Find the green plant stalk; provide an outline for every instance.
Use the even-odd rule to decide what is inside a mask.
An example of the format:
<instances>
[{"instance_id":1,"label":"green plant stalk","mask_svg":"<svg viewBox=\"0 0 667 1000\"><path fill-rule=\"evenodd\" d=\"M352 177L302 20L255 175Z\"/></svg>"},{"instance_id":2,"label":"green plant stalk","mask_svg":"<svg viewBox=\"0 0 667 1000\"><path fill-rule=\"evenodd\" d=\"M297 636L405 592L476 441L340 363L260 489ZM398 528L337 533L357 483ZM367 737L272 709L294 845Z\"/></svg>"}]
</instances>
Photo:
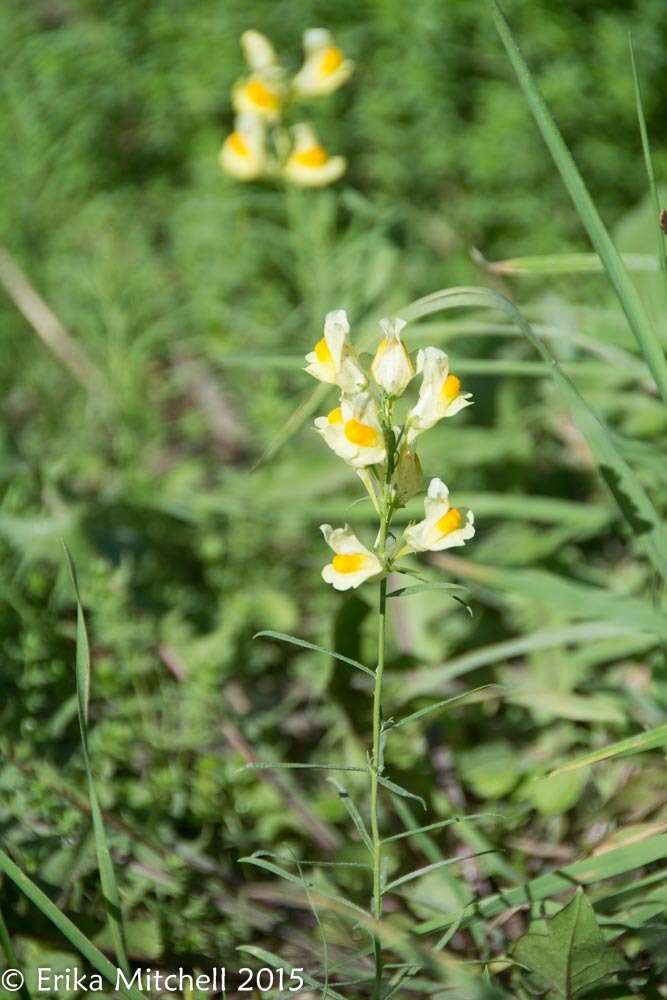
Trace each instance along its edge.
<instances>
[{"instance_id":1,"label":"green plant stalk","mask_svg":"<svg viewBox=\"0 0 667 1000\"><path fill-rule=\"evenodd\" d=\"M385 574L379 584L378 622L378 652L373 697L371 778L370 801L371 837L373 849L372 866L373 872L372 912L375 919L380 920L382 916L382 840L380 835L378 815L378 801L379 779L383 772L382 736L382 687L385 659L387 579ZM393 512L392 479L395 463L396 442L392 428L392 404L387 400L384 410L383 428L387 445L387 467L384 487L379 538L379 550L384 563L386 555L386 541ZM374 938L375 980L373 1000L380 1000L382 987L382 944L377 934Z\"/></svg>"}]
</instances>

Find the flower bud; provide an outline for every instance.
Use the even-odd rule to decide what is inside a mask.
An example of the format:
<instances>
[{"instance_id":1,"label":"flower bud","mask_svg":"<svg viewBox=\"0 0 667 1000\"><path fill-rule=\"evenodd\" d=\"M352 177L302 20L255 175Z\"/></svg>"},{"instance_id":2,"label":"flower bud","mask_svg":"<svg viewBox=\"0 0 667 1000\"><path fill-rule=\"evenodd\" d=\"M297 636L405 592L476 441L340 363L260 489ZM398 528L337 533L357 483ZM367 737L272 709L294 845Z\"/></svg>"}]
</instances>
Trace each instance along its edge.
<instances>
[{"instance_id":1,"label":"flower bud","mask_svg":"<svg viewBox=\"0 0 667 1000\"><path fill-rule=\"evenodd\" d=\"M414 376L414 369L410 358L400 337L400 332L405 325L404 321L398 318L394 320L384 319L379 322L385 336L377 349L371 368L373 377L378 386L384 390L389 396L400 396Z\"/></svg>"}]
</instances>

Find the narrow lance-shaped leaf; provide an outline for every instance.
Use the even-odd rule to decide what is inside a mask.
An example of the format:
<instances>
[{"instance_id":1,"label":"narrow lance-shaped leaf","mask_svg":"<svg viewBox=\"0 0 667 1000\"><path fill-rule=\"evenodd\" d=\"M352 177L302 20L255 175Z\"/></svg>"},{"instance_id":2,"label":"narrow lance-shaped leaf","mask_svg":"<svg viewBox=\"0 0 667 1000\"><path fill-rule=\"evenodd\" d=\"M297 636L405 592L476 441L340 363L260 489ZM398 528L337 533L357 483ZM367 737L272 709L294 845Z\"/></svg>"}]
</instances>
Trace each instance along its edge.
<instances>
[{"instance_id":1,"label":"narrow lance-shaped leaf","mask_svg":"<svg viewBox=\"0 0 667 1000\"><path fill-rule=\"evenodd\" d=\"M638 292L603 222L569 151L544 101L512 34L510 27L497 1L489 0L496 27L538 127L591 241L603 262L607 274L652 374L663 400L667 403L667 361L661 344L650 321Z\"/></svg>"},{"instance_id":2,"label":"narrow lance-shaped leaf","mask_svg":"<svg viewBox=\"0 0 667 1000\"><path fill-rule=\"evenodd\" d=\"M323 653L359 670L373 677L373 671L368 668L359 662L334 651L299 638L286 633L264 630L255 634L252 638L270 638L308 649Z\"/></svg>"},{"instance_id":3,"label":"narrow lance-shaped leaf","mask_svg":"<svg viewBox=\"0 0 667 1000\"><path fill-rule=\"evenodd\" d=\"M119 965L127 974L129 966L120 897L91 765L88 747L88 718L90 687L90 654L88 637L75 567L68 549L64 546L65 554L77 602L76 677L79 723L82 749L86 771L96 853L102 889L115 951Z\"/></svg>"}]
</instances>

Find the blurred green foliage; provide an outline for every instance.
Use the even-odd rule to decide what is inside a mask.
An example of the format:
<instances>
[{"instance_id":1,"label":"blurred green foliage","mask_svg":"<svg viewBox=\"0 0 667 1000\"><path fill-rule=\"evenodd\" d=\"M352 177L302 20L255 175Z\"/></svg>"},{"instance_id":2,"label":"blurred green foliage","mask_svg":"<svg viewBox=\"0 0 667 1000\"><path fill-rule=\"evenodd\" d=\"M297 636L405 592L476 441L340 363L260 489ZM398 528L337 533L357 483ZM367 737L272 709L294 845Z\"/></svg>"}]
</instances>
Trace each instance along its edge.
<instances>
[{"instance_id":1,"label":"blurred green foliage","mask_svg":"<svg viewBox=\"0 0 667 1000\"><path fill-rule=\"evenodd\" d=\"M0 371L0 752L0 837L21 864L91 935L105 933L77 728L73 664L74 606L59 542L64 536L76 557L93 645L91 750L129 921L131 956L210 963L239 943L268 940L279 953L315 962L317 944L290 936L277 911L248 892L240 856L263 847L358 860L361 852L335 790L319 777L266 779L238 770L251 751L259 760L364 761L368 712L356 681L318 655L251 640L258 628L294 632L372 663L374 642L366 594L345 601L320 585L320 520L371 522L351 482L307 428L298 430L271 461L257 462L313 387L298 369L329 308L347 307L359 338L372 336L379 316L445 284L491 282L522 297L591 404L607 419L664 513L667 418L636 372L635 346L602 278L539 278L513 287L478 270L471 247L491 258L588 248L480 2L285 2L6 0L0 10L4 112L0 119L0 239L103 375L109 398L77 386L5 296L0 297L3 361ZM422 918L590 850L629 825L657 829L667 816L659 753L551 780L544 776L563 756L660 723L667 708L665 653L650 635L594 634L483 659L470 681L500 680L508 694L400 733L386 751L396 778L426 797L435 819L491 802L506 823L463 824L436 838L444 851L505 847L467 869L434 872L407 903ZM470 576L475 617L431 594L401 601L396 613L390 695L396 705L458 690L468 679L436 681L437 668L504 641L600 616L565 604L554 579L563 576L625 598L653 587L649 568L634 556L588 453L547 378L504 376L500 369L464 376L478 403L455 427L443 427L425 447L424 467L476 501L480 529L471 559L515 572L516 591ZM569 145L624 250L652 252L634 104L626 32L633 32L658 178L667 177L663 92L667 8L663 1L516 0L505 5ZM350 172L334 190L310 192L238 185L221 175L215 157L231 121L228 90L243 67L237 37L248 26L267 32L286 62L298 66L302 30L320 24L331 29L358 66L350 86L316 108L329 149L348 156ZM510 365L535 360L528 347L498 320L469 318L428 323L409 346L436 340L463 366L481 358ZM29 964L64 946L5 883L1 906ZM472 957L504 953L504 928L455 936L454 948ZM665 961L656 931L637 924L626 952L658 970ZM650 275L640 280L665 339L663 290ZM411 850L426 865L441 848L425 837ZM432 669L434 680L412 697L409 681ZM338 879L355 894L363 883L352 868ZM545 573L543 590L535 592L531 568ZM386 826L402 824L386 804ZM665 922L659 900L650 919ZM293 371L275 361L294 356Z\"/></svg>"}]
</instances>

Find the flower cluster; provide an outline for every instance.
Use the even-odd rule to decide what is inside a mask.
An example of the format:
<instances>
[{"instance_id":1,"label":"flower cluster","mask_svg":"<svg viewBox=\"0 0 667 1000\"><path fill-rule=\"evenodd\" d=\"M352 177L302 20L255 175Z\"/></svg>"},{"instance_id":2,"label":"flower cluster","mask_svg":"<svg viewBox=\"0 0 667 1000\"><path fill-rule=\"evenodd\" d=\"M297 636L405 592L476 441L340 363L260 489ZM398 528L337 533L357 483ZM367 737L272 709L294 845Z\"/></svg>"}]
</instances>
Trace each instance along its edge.
<instances>
[{"instance_id":1,"label":"flower cluster","mask_svg":"<svg viewBox=\"0 0 667 1000\"><path fill-rule=\"evenodd\" d=\"M281 125L286 107L292 102L328 95L344 84L352 73L353 63L345 57L327 29L308 29L304 34L304 61L302 67L291 79L277 61L273 47L265 36L254 30L246 31L240 39L249 72L233 86L232 101L236 116L234 129L226 139L219 154L219 161L224 170L238 180L249 181L265 176L273 177L280 176L297 185L312 187L328 185L339 179L346 170L346 160L341 156L330 157L309 124L295 123L290 132Z\"/></svg>"},{"instance_id":2,"label":"flower cluster","mask_svg":"<svg viewBox=\"0 0 667 1000\"><path fill-rule=\"evenodd\" d=\"M355 588L367 580L382 577L393 569L401 558L411 553L442 550L462 545L474 535L474 517L471 511L450 505L448 488L438 477L431 480L425 499L423 520L409 524L400 537L393 537L389 530L393 513L423 489L420 461L413 446L417 437L444 418L452 417L472 402L471 394L462 392L460 379L450 372L448 355L433 346L418 351L415 362L410 356L400 336L405 323L400 319L380 321L382 336L367 375L350 341L350 329L345 311L341 310L327 314L323 336L306 357L306 371L318 380L337 386L341 393L339 405L324 416L315 418L315 427L331 449L357 472L380 518L380 531L372 549L365 547L348 526L336 529L325 523L320 529L335 555L322 571L323 579L339 591ZM417 398L400 425L394 423L394 407L417 373L422 376Z\"/></svg>"}]
</instances>

